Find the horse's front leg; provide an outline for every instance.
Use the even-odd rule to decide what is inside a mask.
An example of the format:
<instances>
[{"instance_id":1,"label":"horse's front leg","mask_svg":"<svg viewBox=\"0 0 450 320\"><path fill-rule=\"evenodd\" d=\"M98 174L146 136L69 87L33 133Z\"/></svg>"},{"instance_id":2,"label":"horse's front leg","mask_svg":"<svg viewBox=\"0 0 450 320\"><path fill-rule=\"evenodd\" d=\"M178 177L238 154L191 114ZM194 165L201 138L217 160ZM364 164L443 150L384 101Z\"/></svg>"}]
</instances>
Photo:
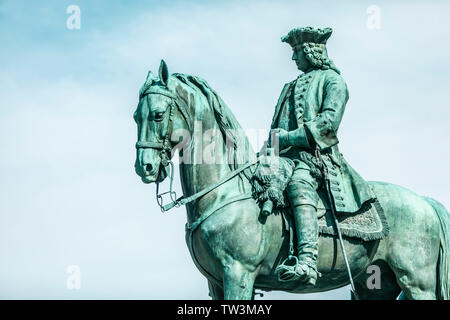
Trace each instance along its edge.
<instances>
[{"instance_id":1,"label":"horse's front leg","mask_svg":"<svg viewBox=\"0 0 450 320\"><path fill-rule=\"evenodd\" d=\"M256 276L259 268L252 268L252 269L244 265L240 262L233 259L230 263L224 266L224 300L251 300L253 296L253 287Z\"/></svg>"}]
</instances>

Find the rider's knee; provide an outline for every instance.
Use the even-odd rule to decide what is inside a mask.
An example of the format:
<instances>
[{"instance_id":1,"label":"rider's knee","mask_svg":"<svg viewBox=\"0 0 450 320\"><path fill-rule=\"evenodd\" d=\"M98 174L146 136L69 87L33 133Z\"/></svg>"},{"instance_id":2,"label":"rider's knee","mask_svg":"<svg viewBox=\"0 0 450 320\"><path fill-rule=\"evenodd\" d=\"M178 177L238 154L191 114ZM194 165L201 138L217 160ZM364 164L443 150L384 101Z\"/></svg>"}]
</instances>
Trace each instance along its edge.
<instances>
[{"instance_id":1,"label":"rider's knee","mask_svg":"<svg viewBox=\"0 0 450 320\"><path fill-rule=\"evenodd\" d=\"M294 207L304 205L311 205L316 209L319 198L317 192L310 184L306 183L290 183L287 188L287 195L291 206Z\"/></svg>"}]
</instances>

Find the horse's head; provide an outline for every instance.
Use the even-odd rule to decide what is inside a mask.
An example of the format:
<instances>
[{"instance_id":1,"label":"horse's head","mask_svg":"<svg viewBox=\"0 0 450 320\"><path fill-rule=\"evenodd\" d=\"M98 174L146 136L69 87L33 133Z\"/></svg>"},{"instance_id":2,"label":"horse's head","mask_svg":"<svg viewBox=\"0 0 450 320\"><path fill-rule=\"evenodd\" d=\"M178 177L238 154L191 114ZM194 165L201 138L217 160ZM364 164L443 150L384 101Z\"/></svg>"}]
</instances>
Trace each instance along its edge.
<instances>
[{"instance_id":1,"label":"horse's head","mask_svg":"<svg viewBox=\"0 0 450 320\"><path fill-rule=\"evenodd\" d=\"M169 75L167 65L162 60L159 70L159 79L150 71L144 84L139 93L139 102L136 110L134 116L138 129L138 140L136 144L137 154L135 165L136 172L142 179L144 183L160 182L166 178L167 174L167 167L172 156L173 142L171 139L171 135L174 125L174 114L176 107L176 95L169 88Z\"/></svg>"}]
</instances>

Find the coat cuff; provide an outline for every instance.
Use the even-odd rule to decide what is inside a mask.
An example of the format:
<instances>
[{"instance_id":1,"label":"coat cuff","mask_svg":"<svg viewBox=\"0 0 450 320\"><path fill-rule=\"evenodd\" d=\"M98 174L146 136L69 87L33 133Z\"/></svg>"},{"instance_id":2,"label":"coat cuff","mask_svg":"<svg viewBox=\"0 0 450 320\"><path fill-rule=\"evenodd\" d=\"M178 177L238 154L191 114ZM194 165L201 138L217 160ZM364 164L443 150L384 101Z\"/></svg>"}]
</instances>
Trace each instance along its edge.
<instances>
[{"instance_id":1,"label":"coat cuff","mask_svg":"<svg viewBox=\"0 0 450 320\"><path fill-rule=\"evenodd\" d=\"M320 115L313 120L308 122L304 125L307 129L315 143L315 144L319 146L321 150L332 147L340 142L339 141L333 128L330 121Z\"/></svg>"}]
</instances>

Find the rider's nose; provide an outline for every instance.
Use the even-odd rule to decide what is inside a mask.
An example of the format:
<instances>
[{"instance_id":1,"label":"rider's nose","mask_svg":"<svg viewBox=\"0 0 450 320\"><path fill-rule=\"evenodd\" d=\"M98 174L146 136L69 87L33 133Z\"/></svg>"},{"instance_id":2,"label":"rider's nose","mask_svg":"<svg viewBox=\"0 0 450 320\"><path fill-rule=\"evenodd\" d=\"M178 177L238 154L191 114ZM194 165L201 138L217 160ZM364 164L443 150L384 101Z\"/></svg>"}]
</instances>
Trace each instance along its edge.
<instances>
[{"instance_id":1,"label":"rider's nose","mask_svg":"<svg viewBox=\"0 0 450 320\"><path fill-rule=\"evenodd\" d=\"M146 163L145 168L147 172L151 172L152 170L152 165L151 164L147 164Z\"/></svg>"}]
</instances>

